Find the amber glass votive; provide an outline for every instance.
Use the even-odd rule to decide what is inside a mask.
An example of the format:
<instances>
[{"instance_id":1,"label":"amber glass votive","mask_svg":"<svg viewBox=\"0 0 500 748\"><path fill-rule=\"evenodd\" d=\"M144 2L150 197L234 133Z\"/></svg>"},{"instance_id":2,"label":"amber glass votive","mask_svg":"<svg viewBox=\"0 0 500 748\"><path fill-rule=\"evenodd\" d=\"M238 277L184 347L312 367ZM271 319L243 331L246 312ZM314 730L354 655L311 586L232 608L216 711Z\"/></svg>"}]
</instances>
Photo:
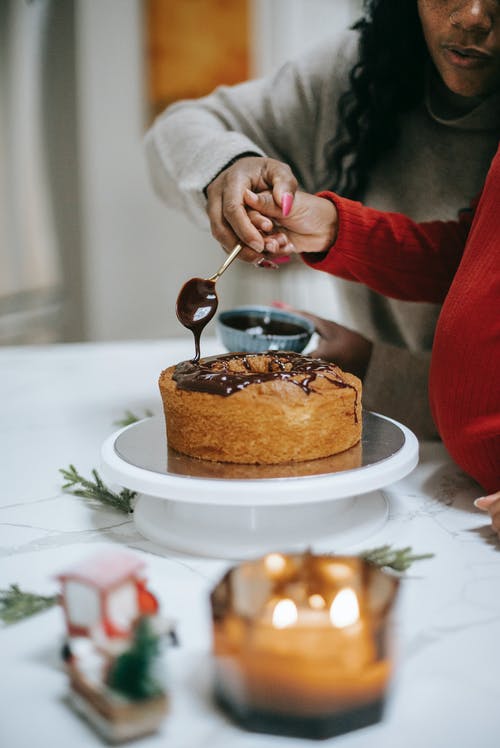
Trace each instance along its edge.
<instances>
[{"instance_id":1,"label":"amber glass votive","mask_svg":"<svg viewBox=\"0 0 500 748\"><path fill-rule=\"evenodd\" d=\"M252 731L312 738L326 738L380 722L392 667L390 622L399 582L397 578L356 557L271 553L258 560L245 562L229 570L212 592L213 639L215 694L218 703L242 726Z\"/></svg>"}]
</instances>

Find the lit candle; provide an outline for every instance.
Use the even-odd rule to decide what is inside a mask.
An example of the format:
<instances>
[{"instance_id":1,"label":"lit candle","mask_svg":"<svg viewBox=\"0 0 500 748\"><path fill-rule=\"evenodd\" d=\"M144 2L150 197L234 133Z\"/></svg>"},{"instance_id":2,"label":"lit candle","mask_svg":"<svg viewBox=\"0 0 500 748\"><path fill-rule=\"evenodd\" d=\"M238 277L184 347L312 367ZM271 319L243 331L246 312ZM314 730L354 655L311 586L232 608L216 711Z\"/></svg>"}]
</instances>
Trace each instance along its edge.
<instances>
[{"instance_id":1,"label":"lit candle","mask_svg":"<svg viewBox=\"0 0 500 748\"><path fill-rule=\"evenodd\" d=\"M288 556L274 553L254 562L246 562L228 572L212 594L216 690L220 703L244 725L254 730L311 737L325 737L379 721L391 667L387 646L387 623L398 585L397 579L357 558L304 555Z\"/></svg>"}]
</instances>

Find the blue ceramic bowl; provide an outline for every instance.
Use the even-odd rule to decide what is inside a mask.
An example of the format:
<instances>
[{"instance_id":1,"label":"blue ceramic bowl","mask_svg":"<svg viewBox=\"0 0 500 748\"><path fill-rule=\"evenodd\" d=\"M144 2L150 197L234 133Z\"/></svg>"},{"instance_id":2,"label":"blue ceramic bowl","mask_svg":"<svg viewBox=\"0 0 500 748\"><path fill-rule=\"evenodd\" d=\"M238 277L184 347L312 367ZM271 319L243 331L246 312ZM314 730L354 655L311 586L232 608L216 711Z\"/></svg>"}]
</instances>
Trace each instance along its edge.
<instances>
[{"instance_id":1,"label":"blue ceramic bowl","mask_svg":"<svg viewBox=\"0 0 500 748\"><path fill-rule=\"evenodd\" d=\"M243 352L258 353L270 350L277 350L302 352L308 343L314 331L314 325L307 319L297 314L271 307L247 305L222 312L216 318L217 332L222 342L229 352Z\"/></svg>"}]
</instances>

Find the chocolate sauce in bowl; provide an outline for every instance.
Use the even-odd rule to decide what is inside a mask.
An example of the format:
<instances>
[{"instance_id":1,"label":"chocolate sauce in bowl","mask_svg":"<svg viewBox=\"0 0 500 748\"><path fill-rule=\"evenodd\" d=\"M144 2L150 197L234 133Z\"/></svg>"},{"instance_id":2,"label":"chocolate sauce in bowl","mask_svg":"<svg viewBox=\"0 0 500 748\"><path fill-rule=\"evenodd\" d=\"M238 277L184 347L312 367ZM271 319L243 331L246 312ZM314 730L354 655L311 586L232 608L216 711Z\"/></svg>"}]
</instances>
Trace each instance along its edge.
<instances>
[{"instance_id":1,"label":"chocolate sauce in bowl","mask_svg":"<svg viewBox=\"0 0 500 748\"><path fill-rule=\"evenodd\" d=\"M304 334L308 332L306 328L298 324L287 321L277 320L266 314L249 313L247 314L234 314L225 318L224 323L229 327L252 334L268 336L292 336Z\"/></svg>"},{"instance_id":2,"label":"chocolate sauce in bowl","mask_svg":"<svg viewBox=\"0 0 500 748\"><path fill-rule=\"evenodd\" d=\"M253 384L275 380L288 381L292 384L301 388L307 396L314 391L314 383L317 378L327 379L334 387L354 389L355 393L354 418L357 424L357 389L343 379L341 370L334 364L293 353L280 351L263 354L230 354L182 362L176 366L173 377L179 389L214 394L227 397ZM262 371L252 366L252 360L262 360L263 355L267 357L267 367ZM238 370L234 370L234 364L237 364Z\"/></svg>"},{"instance_id":3,"label":"chocolate sauce in bowl","mask_svg":"<svg viewBox=\"0 0 500 748\"><path fill-rule=\"evenodd\" d=\"M192 331L195 342L195 356L192 363L197 363L200 358L200 339L202 331L215 314L218 304L218 298L215 289L215 281L201 278L192 278L185 283L178 295L176 306L176 313L179 320L186 328Z\"/></svg>"}]
</instances>

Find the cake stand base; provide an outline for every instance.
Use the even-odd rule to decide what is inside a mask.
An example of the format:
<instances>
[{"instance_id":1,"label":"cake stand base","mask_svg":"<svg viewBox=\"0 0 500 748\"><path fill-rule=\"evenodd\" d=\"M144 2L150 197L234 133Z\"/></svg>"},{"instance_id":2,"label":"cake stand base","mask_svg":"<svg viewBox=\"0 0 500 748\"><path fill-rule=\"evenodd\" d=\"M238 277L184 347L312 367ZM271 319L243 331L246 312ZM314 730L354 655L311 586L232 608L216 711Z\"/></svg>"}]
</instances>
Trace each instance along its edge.
<instances>
[{"instance_id":1,"label":"cake stand base","mask_svg":"<svg viewBox=\"0 0 500 748\"><path fill-rule=\"evenodd\" d=\"M329 501L315 502L287 506L285 510L283 506L233 506L182 502L144 495L139 496L134 512L134 519L137 530L146 538L170 549L194 555L237 560L253 557L271 551L301 551L314 544L315 549L334 553L363 541L385 524L388 514L388 502L380 491L374 491L362 495Z\"/></svg>"},{"instance_id":2,"label":"cake stand base","mask_svg":"<svg viewBox=\"0 0 500 748\"><path fill-rule=\"evenodd\" d=\"M108 437L101 449L103 478L135 491L139 494L134 513L135 526L143 536L166 548L190 554L226 559L244 559L272 551L300 551L311 547L318 552L337 552L362 543L386 522L388 507L382 489L407 475L418 463L418 443L414 434L403 425L378 414L364 412L361 444L331 458L280 465L235 465L202 461L180 455L167 446L164 418L150 418L133 424Z\"/></svg>"}]
</instances>

